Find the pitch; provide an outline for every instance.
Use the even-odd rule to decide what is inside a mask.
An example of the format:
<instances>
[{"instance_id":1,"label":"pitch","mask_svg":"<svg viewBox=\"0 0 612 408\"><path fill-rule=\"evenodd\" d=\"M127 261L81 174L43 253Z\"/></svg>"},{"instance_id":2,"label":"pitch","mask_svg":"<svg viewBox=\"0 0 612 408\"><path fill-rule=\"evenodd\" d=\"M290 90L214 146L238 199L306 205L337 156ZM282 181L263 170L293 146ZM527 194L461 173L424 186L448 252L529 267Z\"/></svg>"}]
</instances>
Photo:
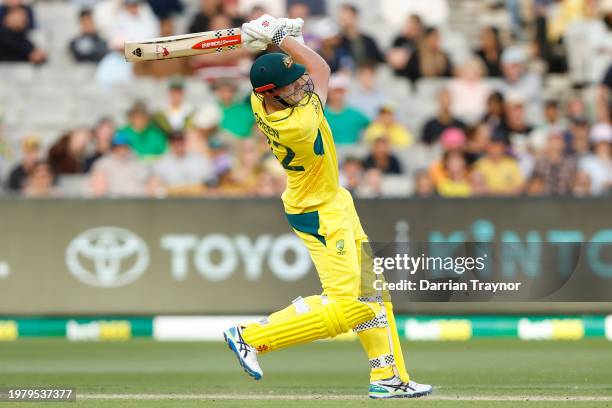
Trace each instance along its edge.
<instances>
[{"instance_id":1,"label":"pitch","mask_svg":"<svg viewBox=\"0 0 612 408\"><path fill-rule=\"evenodd\" d=\"M526 342L499 339L462 342L412 342L404 344L408 365L416 380L427 381L437 386L433 396L417 400L371 401L367 399L368 362L357 342L321 342L262 356L261 362L265 372L264 380L257 382L245 376L224 343L163 343L144 340L134 340L123 343L70 343L64 340L21 340L17 342L0 344L0 383L4 386L51 386L76 387L78 402L64 404L54 403L53 407L203 407L312 407L355 407L408 404L418 407L558 407L612 407L612 348L607 341L584 340L577 342ZM36 406L41 404L20 403L19 407Z\"/></svg>"}]
</instances>

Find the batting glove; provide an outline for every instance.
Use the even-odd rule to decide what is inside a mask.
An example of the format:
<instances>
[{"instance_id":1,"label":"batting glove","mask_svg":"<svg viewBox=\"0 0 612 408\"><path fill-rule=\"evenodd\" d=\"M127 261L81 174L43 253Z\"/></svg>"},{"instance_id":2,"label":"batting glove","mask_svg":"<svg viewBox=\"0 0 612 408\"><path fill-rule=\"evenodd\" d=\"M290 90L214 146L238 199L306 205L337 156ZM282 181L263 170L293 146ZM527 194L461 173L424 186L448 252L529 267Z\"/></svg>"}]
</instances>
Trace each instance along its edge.
<instances>
[{"instance_id":1,"label":"batting glove","mask_svg":"<svg viewBox=\"0 0 612 408\"><path fill-rule=\"evenodd\" d=\"M259 41L265 42L266 44L273 43L278 46L287 35L284 25L277 19L269 15L265 14L260 17L242 25L242 32L245 33L248 38Z\"/></svg>"},{"instance_id":2,"label":"batting glove","mask_svg":"<svg viewBox=\"0 0 612 408\"><path fill-rule=\"evenodd\" d=\"M303 44L304 42L302 30L304 23L303 19L299 18L296 19L280 18L278 20L284 27L287 34L288 35L295 38L299 42Z\"/></svg>"}]
</instances>

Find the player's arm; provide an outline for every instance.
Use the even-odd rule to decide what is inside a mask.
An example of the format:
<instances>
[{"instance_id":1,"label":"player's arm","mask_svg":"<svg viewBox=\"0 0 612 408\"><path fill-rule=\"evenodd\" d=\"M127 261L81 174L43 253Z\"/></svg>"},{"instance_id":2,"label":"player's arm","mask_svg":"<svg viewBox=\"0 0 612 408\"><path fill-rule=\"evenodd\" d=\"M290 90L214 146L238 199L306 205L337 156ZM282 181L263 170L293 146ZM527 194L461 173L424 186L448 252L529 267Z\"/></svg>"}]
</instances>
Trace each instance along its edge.
<instances>
[{"instance_id":1,"label":"player's arm","mask_svg":"<svg viewBox=\"0 0 612 408\"><path fill-rule=\"evenodd\" d=\"M321 100L321 104L325 105L328 91L328 84L331 72L330 68L326 61L317 53L309 47L301 43L293 37L288 36L283 39L279 47L292 57L297 63L305 65L306 69L314 84L314 90Z\"/></svg>"}]
</instances>

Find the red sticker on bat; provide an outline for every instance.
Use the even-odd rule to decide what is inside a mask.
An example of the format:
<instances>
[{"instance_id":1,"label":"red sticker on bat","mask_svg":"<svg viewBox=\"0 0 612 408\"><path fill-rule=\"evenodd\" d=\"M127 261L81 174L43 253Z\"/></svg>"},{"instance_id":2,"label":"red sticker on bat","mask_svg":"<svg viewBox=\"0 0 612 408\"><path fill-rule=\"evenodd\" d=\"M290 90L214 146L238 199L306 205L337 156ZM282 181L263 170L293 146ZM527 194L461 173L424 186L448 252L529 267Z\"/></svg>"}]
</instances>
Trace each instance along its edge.
<instances>
[{"instance_id":1,"label":"red sticker on bat","mask_svg":"<svg viewBox=\"0 0 612 408\"><path fill-rule=\"evenodd\" d=\"M233 36L229 36L218 38L206 40L200 42L192 46L192 49L211 49L224 47L241 44L241 35L235 35Z\"/></svg>"}]
</instances>

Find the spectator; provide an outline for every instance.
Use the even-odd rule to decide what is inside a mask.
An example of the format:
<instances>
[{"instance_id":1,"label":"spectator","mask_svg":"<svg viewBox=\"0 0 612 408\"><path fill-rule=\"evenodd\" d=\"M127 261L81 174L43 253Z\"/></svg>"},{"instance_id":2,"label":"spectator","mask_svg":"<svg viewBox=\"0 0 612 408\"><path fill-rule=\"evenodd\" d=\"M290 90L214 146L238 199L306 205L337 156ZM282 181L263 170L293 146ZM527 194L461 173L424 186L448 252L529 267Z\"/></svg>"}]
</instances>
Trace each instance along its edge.
<instances>
[{"instance_id":1,"label":"spectator","mask_svg":"<svg viewBox=\"0 0 612 408\"><path fill-rule=\"evenodd\" d=\"M467 140L465 152L465 156L468 166L472 165L482 157L485 155L491 138L491 129L486 123L481 123L467 130Z\"/></svg>"},{"instance_id":2,"label":"spectator","mask_svg":"<svg viewBox=\"0 0 612 408\"><path fill-rule=\"evenodd\" d=\"M23 7L14 7L7 10L6 13L0 22L0 62L30 62L34 64L40 64L46 62L46 56L45 52L38 48L27 38L28 18L27 9Z\"/></svg>"},{"instance_id":3,"label":"spectator","mask_svg":"<svg viewBox=\"0 0 612 408\"><path fill-rule=\"evenodd\" d=\"M357 80L356 86L352 87L348 95L348 103L365 114L371 121L378 115L380 108L389 100L376 82L376 69L374 64L365 64L358 67L356 76Z\"/></svg>"},{"instance_id":4,"label":"spectator","mask_svg":"<svg viewBox=\"0 0 612 408\"><path fill-rule=\"evenodd\" d=\"M207 31L211 31L211 22L214 17L221 14L225 14L224 6L222 0L200 0L200 7L189 26L189 32L194 33ZM231 19L232 27L240 27L244 21L244 20L238 17L229 16Z\"/></svg>"},{"instance_id":5,"label":"spectator","mask_svg":"<svg viewBox=\"0 0 612 408\"><path fill-rule=\"evenodd\" d=\"M537 159L533 172L534 175L542 178L544 183L543 194L550 195L566 195L571 193L573 183L576 175L577 165L575 158L571 156L566 157L564 154L565 150L565 144L563 136L560 132L552 131L548 137L543 156Z\"/></svg>"},{"instance_id":6,"label":"spectator","mask_svg":"<svg viewBox=\"0 0 612 408\"><path fill-rule=\"evenodd\" d=\"M421 19L416 13L408 16L400 34L393 40L392 46L387 55L387 60L389 64L394 70L395 74L399 76L409 77L407 70L408 64L412 55L416 52L424 34L425 29Z\"/></svg>"},{"instance_id":7,"label":"spectator","mask_svg":"<svg viewBox=\"0 0 612 408\"><path fill-rule=\"evenodd\" d=\"M158 37L160 33L159 30L159 22L148 6L141 0L122 0L121 6L113 17L109 25L109 31L107 36L112 44L120 44L129 40L135 40Z\"/></svg>"},{"instance_id":8,"label":"spectator","mask_svg":"<svg viewBox=\"0 0 612 408\"><path fill-rule=\"evenodd\" d=\"M425 169L421 169L416 172L414 179L414 186L415 184L414 193L414 197L423 198L427 198L432 197L437 195L434 184L430 176L428 171Z\"/></svg>"},{"instance_id":9,"label":"spectator","mask_svg":"<svg viewBox=\"0 0 612 408\"><path fill-rule=\"evenodd\" d=\"M383 189L382 185L383 181L383 172L377 168L371 168L365 172L364 176L363 181L357 190L356 196L360 198L379 198L383 196Z\"/></svg>"},{"instance_id":10,"label":"spectator","mask_svg":"<svg viewBox=\"0 0 612 408\"><path fill-rule=\"evenodd\" d=\"M91 138L91 133L88 129L80 128L69 132L56 141L49 151L49 155L48 164L55 175L71 174L77 174L84 173L84 165L86 149Z\"/></svg>"},{"instance_id":11,"label":"spectator","mask_svg":"<svg viewBox=\"0 0 612 408\"><path fill-rule=\"evenodd\" d=\"M500 38L499 31L496 27L489 26L482 29L480 35L480 48L476 51L476 55L481 59L486 68L486 77L495 77L497 78L502 77L501 64L501 58L503 51L503 49Z\"/></svg>"},{"instance_id":12,"label":"spectator","mask_svg":"<svg viewBox=\"0 0 612 408\"><path fill-rule=\"evenodd\" d=\"M129 140L126 134L119 132L114 136L110 153L95 162L93 166L90 181L92 194L97 197L102 196L118 197L125 196L144 196L146 193L146 185L149 178L149 172L145 165L138 161L133 154L129 144Z\"/></svg>"},{"instance_id":13,"label":"spectator","mask_svg":"<svg viewBox=\"0 0 612 408\"><path fill-rule=\"evenodd\" d=\"M58 195L57 190L53 187L55 182L55 178L50 168L49 164L45 161L37 161L32 170L28 175L23 191L23 196L30 198L44 198Z\"/></svg>"},{"instance_id":14,"label":"spectator","mask_svg":"<svg viewBox=\"0 0 612 408\"><path fill-rule=\"evenodd\" d=\"M598 89L597 108L599 121L604 122L612 122L612 64L610 64Z\"/></svg>"},{"instance_id":15,"label":"spectator","mask_svg":"<svg viewBox=\"0 0 612 408\"><path fill-rule=\"evenodd\" d=\"M411 56L403 74L414 83L421 78L451 77L453 69L449 56L442 50L440 35L438 29L430 27L425 30L424 36L416 51Z\"/></svg>"},{"instance_id":16,"label":"spectator","mask_svg":"<svg viewBox=\"0 0 612 408\"><path fill-rule=\"evenodd\" d=\"M508 196L519 195L522 191L524 180L523 175L517 161L507 154L507 146L506 141L502 135L494 133L488 145L486 155L476 162L474 167L476 172L480 173L483 177L487 193L491 195L502 196Z\"/></svg>"},{"instance_id":17,"label":"spectator","mask_svg":"<svg viewBox=\"0 0 612 408\"><path fill-rule=\"evenodd\" d=\"M384 174L401 174L402 171L400 163L396 156L392 154L388 137L383 135L374 140L369 154L365 159L363 164L366 171L373 168L380 170Z\"/></svg>"},{"instance_id":18,"label":"spectator","mask_svg":"<svg viewBox=\"0 0 612 408\"><path fill-rule=\"evenodd\" d=\"M349 51L340 47L342 40L340 29L334 20L330 18L324 18L313 25L312 31L316 34L318 41L315 47L320 55L323 57L330 67L331 72L335 73L339 71L350 71L354 68L355 64Z\"/></svg>"},{"instance_id":19,"label":"spectator","mask_svg":"<svg viewBox=\"0 0 612 408\"><path fill-rule=\"evenodd\" d=\"M482 77L484 70L483 64L476 58L472 58L461 65L458 69L458 76L451 80L448 88L451 95L451 111L453 115L468 123L476 123L485 113L487 99L491 92L490 87L483 81Z\"/></svg>"},{"instance_id":20,"label":"spectator","mask_svg":"<svg viewBox=\"0 0 612 408\"><path fill-rule=\"evenodd\" d=\"M355 195L363 179L364 169L362 161L354 157L347 157L344 161L341 169L340 176L340 181L341 185L349 191L353 195Z\"/></svg>"},{"instance_id":21,"label":"spectator","mask_svg":"<svg viewBox=\"0 0 612 408\"><path fill-rule=\"evenodd\" d=\"M170 150L160 158L153 166L153 172L161 181L166 190L167 194L174 196L199 195L203 193L205 184L213 178L212 166L208 160L198 153L187 151L184 135L180 132L172 132L169 139Z\"/></svg>"},{"instance_id":22,"label":"spectator","mask_svg":"<svg viewBox=\"0 0 612 408\"><path fill-rule=\"evenodd\" d=\"M590 137L593 148L593 153L579 160L579 166L580 170L588 175L590 182L590 192L594 195L601 195L610 191L612 187L612 125L602 123L594 126L591 130Z\"/></svg>"},{"instance_id":23,"label":"spectator","mask_svg":"<svg viewBox=\"0 0 612 408\"><path fill-rule=\"evenodd\" d=\"M577 117L571 119L565 138L568 141L567 146L567 152L569 155L573 155L578 159L582 158L590 153L589 130L589 125L586 119Z\"/></svg>"},{"instance_id":24,"label":"spectator","mask_svg":"<svg viewBox=\"0 0 612 408\"><path fill-rule=\"evenodd\" d=\"M29 174L32 172L35 166L39 161L41 157L40 150L40 139L36 136L28 136L23 139L21 144L22 160L12 170L7 181L7 190L14 192L20 192L24 187Z\"/></svg>"},{"instance_id":25,"label":"spectator","mask_svg":"<svg viewBox=\"0 0 612 408\"><path fill-rule=\"evenodd\" d=\"M546 194L546 187L544 178L540 175L534 173L529 179L526 184L525 191L525 195L531 197L535 197L542 196Z\"/></svg>"},{"instance_id":26,"label":"spectator","mask_svg":"<svg viewBox=\"0 0 612 408\"><path fill-rule=\"evenodd\" d=\"M445 170L445 177L439 180L436 186L437 191L440 196L450 198L463 198L468 197L472 194L470 182L468 178L467 165L463 153L455 150L445 152L442 162Z\"/></svg>"},{"instance_id":27,"label":"spectator","mask_svg":"<svg viewBox=\"0 0 612 408\"><path fill-rule=\"evenodd\" d=\"M540 151L546 143L546 139L552 128L565 128L564 123L561 118L561 117L557 100L549 100L545 102L544 117L544 121L532 130L528 135L528 143L530 148L534 151Z\"/></svg>"},{"instance_id":28,"label":"spectator","mask_svg":"<svg viewBox=\"0 0 612 408\"><path fill-rule=\"evenodd\" d=\"M80 62L100 62L104 56L108 51L106 41L100 37L94 23L92 11L89 9L83 9L79 15L79 19L80 31L79 35L72 40L69 45L70 51L75 61Z\"/></svg>"},{"instance_id":29,"label":"spectator","mask_svg":"<svg viewBox=\"0 0 612 408\"><path fill-rule=\"evenodd\" d=\"M84 166L83 168L84 172L89 173L93 165L97 160L110 152L113 138L116 132L114 121L107 117L106 117L99 120L93 131L93 136L95 144L95 148L94 152L87 156L84 162Z\"/></svg>"},{"instance_id":30,"label":"spectator","mask_svg":"<svg viewBox=\"0 0 612 408\"><path fill-rule=\"evenodd\" d=\"M153 115L153 121L157 127L168 135L174 132L184 132L190 126L194 110L185 100L184 83L181 77L175 77L169 82L168 93L168 103L166 107Z\"/></svg>"},{"instance_id":31,"label":"spectator","mask_svg":"<svg viewBox=\"0 0 612 408\"><path fill-rule=\"evenodd\" d=\"M243 139L250 137L252 133L255 122L250 106L244 99L240 100L237 97L238 87L236 82L231 80L224 79L214 82L213 87L216 99L219 107L222 113L222 117L220 125L220 129L230 135L234 138Z\"/></svg>"},{"instance_id":32,"label":"spectator","mask_svg":"<svg viewBox=\"0 0 612 408\"><path fill-rule=\"evenodd\" d=\"M493 91L487 99L486 112L481 122L486 123L492 128L498 127L505 126L506 119L505 114L505 99L502 93L497 91Z\"/></svg>"},{"instance_id":33,"label":"spectator","mask_svg":"<svg viewBox=\"0 0 612 408\"><path fill-rule=\"evenodd\" d=\"M216 138L222 114L221 109L213 102L202 106L194 114L192 122L192 127L187 131L186 136L187 150L197 152L206 157L209 157L209 144L212 139Z\"/></svg>"},{"instance_id":34,"label":"spectator","mask_svg":"<svg viewBox=\"0 0 612 408\"><path fill-rule=\"evenodd\" d=\"M306 8L308 12L307 17L308 15L319 16L324 16L326 13L326 0L287 0L287 6L288 14L289 18L294 18L299 17L303 18L304 14L303 8ZM299 7L296 11L296 9L299 5Z\"/></svg>"},{"instance_id":35,"label":"spectator","mask_svg":"<svg viewBox=\"0 0 612 408\"><path fill-rule=\"evenodd\" d=\"M464 129L465 127L464 123L460 120L452 115L451 110L452 101L450 91L447 89L443 89L438 94L438 108L436 116L426 121L422 133L421 140L425 143L430 145L437 142L443 132L449 128L457 128Z\"/></svg>"},{"instance_id":36,"label":"spectator","mask_svg":"<svg viewBox=\"0 0 612 408\"><path fill-rule=\"evenodd\" d=\"M454 151L458 151L463 154L466 147L466 135L462 129L453 127L445 130L440 137L443 153ZM436 186L443 178L447 177L446 170L442 160L437 160L431 164L429 171L433 182Z\"/></svg>"},{"instance_id":37,"label":"spectator","mask_svg":"<svg viewBox=\"0 0 612 408\"><path fill-rule=\"evenodd\" d=\"M36 23L33 8L23 0L3 0L2 4L0 4L0 20L1 22L11 9L19 8L23 8L26 12L27 16L27 21L26 32L36 28Z\"/></svg>"},{"instance_id":38,"label":"spectator","mask_svg":"<svg viewBox=\"0 0 612 408\"><path fill-rule=\"evenodd\" d=\"M397 122L395 115L395 108L393 104L387 103L380 108L379 113L375 121L370 124L364 133L365 142L372 143L381 137L386 136L391 144L395 148L401 148L409 146L413 143L413 137L410 133L404 126Z\"/></svg>"},{"instance_id":39,"label":"spectator","mask_svg":"<svg viewBox=\"0 0 612 408\"><path fill-rule=\"evenodd\" d=\"M184 7L181 0L147 0L150 7L159 20L164 20L172 18L174 14L178 14L183 13Z\"/></svg>"},{"instance_id":40,"label":"spectator","mask_svg":"<svg viewBox=\"0 0 612 408\"><path fill-rule=\"evenodd\" d=\"M358 143L360 139L361 133L369 124L368 118L362 113L346 104L346 96L348 85L348 80L344 75L336 74L331 77L329 83L329 90L327 103L325 109L325 115L333 134L336 144L342 145L346 145Z\"/></svg>"},{"instance_id":41,"label":"spectator","mask_svg":"<svg viewBox=\"0 0 612 408\"><path fill-rule=\"evenodd\" d=\"M235 159L232 168L236 182L243 187L245 193L249 195L254 193L258 183L257 178L262 171L261 167L262 161L262 156L258 150L257 144L253 137L248 139L242 140L234 144L234 155Z\"/></svg>"},{"instance_id":42,"label":"spectator","mask_svg":"<svg viewBox=\"0 0 612 408\"><path fill-rule=\"evenodd\" d=\"M340 47L348 52L357 66L367 62L374 63L379 63L384 62L384 58L373 38L361 32L359 28L359 12L355 5L345 3L339 7L338 19L342 32L342 37Z\"/></svg>"},{"instance_id":43,"label":"spectator","mask_svg":"<svg viewBox=\"0 0 612 408\"><path fill-rule=\"evenodd\" d=\"M591 180L589 174L583 171L579 170L576 175L573 185L572 190L572 195L576 197L584 197L591 196L592 187L591 186Z\"/></svg>"},{"instance_id":44,"label":"spectator","mask_svg":"<svg viewBox=\"0 0 612 408\"><path fill-rule=\"evenodd\" d=\"M503 51L501 62L502 62L503 82L500 89L506 97L510 94L520 94L528 103L526 114L530 120L536 120L540 115L540 109L542 90L542 85L541 78L537 75L527 70L527 55L523 50L517 47L510 47Z\"/></svg>"},{"instance_id":45,"label":"spectator","mask_svg":"<svg viewBox=\"0 0 612 408\"><path fill-rule=\"evenodd\" d=\"M126 126L119 130L119 133L126 137L130 146L139 157L146 160L159 156L165 152L167 147L167 138L165 134L154 125L150 118L147 108L143 103L138 102L133 105L128 114L129 122Z\"/></svg>"},{"instance_id":46,"label":"spectator","mask_svg":"<svg viewBox=\"0 0 612 408\"><path fill-rule=\"evenodd\" d=\"M506 140L516 151L523 152L527 151L528 141L528 136L533 129L527 122L525 111L525 100L521 94L511 93L507 98L505 106L505 122L498 128L505 136Z\"/></svg>"}]
</instances>

